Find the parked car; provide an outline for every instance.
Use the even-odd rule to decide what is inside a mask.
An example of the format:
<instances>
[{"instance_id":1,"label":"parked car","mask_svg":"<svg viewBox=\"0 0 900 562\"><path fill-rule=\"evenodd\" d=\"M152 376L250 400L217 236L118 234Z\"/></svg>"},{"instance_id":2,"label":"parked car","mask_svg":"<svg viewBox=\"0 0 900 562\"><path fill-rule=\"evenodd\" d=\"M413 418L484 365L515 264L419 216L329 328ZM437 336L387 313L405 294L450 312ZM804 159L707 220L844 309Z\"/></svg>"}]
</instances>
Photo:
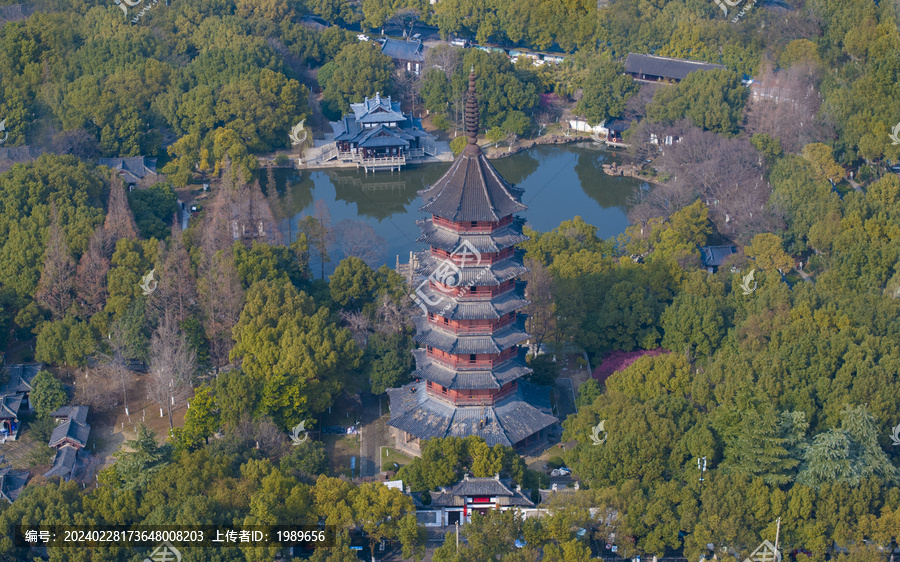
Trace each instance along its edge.
<instances>
[{"instance_id":1,"label":"parked car","mask_svg":"<svg viewBox=\"0 0 900 562\"><path fill-rule=\"evenodd\" d=\"M468 41L464 39L458 38L451 40L451 45L465 48L466 47L468 46Z\"/></svg>"},{"instance_id":2,"label":"parked car","mask_svg":"<svg viewBox=\"0 0 900 562\"><path fill-rule=\"evenodd\" d=\"M412 34L412 39L415 40L421 40L422 35L420 34L422 33L417 33L413 35Z\"/></svg>"},{"instance_id":3,"label":"parked car","mask_svg":"<svg viewBox=\"0 0 900 562\"><path fill-rule=\"evenodd\" d=\"M371 39L366 35L361 33L357 35L357 39L360 41L368 41Z\"/></svg>"}]
</instances>

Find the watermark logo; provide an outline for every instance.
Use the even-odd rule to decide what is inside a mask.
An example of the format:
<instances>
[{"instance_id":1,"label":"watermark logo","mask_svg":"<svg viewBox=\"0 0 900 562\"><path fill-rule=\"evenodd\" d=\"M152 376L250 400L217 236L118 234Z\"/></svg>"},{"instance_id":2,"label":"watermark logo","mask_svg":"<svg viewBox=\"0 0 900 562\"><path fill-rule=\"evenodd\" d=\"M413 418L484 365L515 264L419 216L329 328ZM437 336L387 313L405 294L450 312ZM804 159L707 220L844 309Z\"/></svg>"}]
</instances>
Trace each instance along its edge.
<instances>
[{"instance_id":1,"label":"watermark logo","mask_svg":"<svg viewBox=\"0 0 900 562\"><path fill-rule=\"evenodd\" d=\"M298 425L293 428L291 437L290 438L294 446L300 445L308 440L308 435L305 429L305 421L301 421ZM300 437L301 433L303 436L302 440Z\"/></svg>"},{"instance_id":2,"label":"watermark logo","mask_svg":"<svg viewBox=\"0 0 900 562\"><path fill-rule=\"evenodd\" d=\"M890 144L895 145L900 144L900 121L892 129L891 135L889 133L889 137L893 142Z\"/></svg>"},{"instance_id":3,"label":"watermark logo","mask_svg":"<svg viewBox=\"0 0 900 562\"><path fill-rule=\"evenodd\" d=\"M743 277L743 282L739 285L742 290L745 296L749 295L757 289L758 285L754 280L755 269L752 269L747 275ZM751 289L749 285L753 281L753 286Z\"/></svg>"},{"instance_id":4,"label":"watermark logo","mask_svg":"<svg viewBox=\"0 0 900 562\"><path fill-rule=\"evenodd\" d=\"M143 562L180 562L182 559L181 553L173 546L167 542L166 542L159 546L151 553L149 558L145 558Z\"/></svg>"},{"instance_id":5,"label":"watermark logo","mask_svg":"<svg viewBox=\"0 0 900 562\"><path fill-rule=\"evenodd\" d=\"M604 444L607 440L608 436L608 433L605 429L605 419L599 422L592 430L592 434L590 438L595 446ZM600 433L604 434L601 440Z\"/></svg>"},{"instance_id":6,"label":"watermark logo","mask_svg":"<svg viewBox=\"0 0 900 562\"><path fill-rule=\"evenodd\" d=\"M3 119L0 123L0 133L5 133L3 137L0 141L0 145L1 145L7 140L9 135L8 131L6 131L5 126L5 119Z\"/></svg>"},{"instance_id":7,"label":"watermark logo","mask_svg":"<svg viewBox=\"0 0 900 562\"><path fill-rule=\"evenodd\" d=\"M305 118L304 120L302 120L294 126L289 134L289 137L293 146L300 145L306 141L308 134L304 127ZM302 138L299 136L302 132Z\"/></svg>"},{"instance_id":8,"label":"watermark logo","mask_svg":"<svg viewBox=\"0 0 900 562\"><path fill-rule=\"evenodd\" d=\"M891 436L890 436L894 446L900 446L900 424L898 424L895 428L894 426Z\"/></svg>"},{"instance_id":9,"label":"watermark logo","mask_svg":"<svg viewBox=\"0 0 900 562\"><path fill-rule=\"evenodd\" d=\"M154 292L158 286L158 282L154 278L155 269L152 269L148 274L143 277L140 286L144 295L148 296Z\"/></svg>"},{"instance_id":10,"label":"watermark logo","mask_svg":"<svg viewBox=\"0 0 900 562\"><path fill-rule=\"evenodd\" d=\"M139 12L131 19L131 23L137 23L150 9L158 4L160 0L147 0L145 3L144 0L114 0L115 4L122 9L123 12L127 17L129 13L128 10L129 7L135 7L143 3L143 6Z\"/></svg>"},{"instance_id":11,"label":"watermark logo","mask_svg":"<svg viewBox=\"0 0 900 562\"><path fill-rule=\"evenodd\" d=\"M744 0L715 0L716 5L719 6L727 17L729 13L729 7L735 7ZM749 0L731 20L734 23L744 16L746 12L756 4L758 0Z\"/></svg>"},{"instance_id":12,"label":"watermark logo","mask_svg":"<svg viewBox=\"0 0 900 562\"><path fill-rule=\"evenodd\" d=\"M424 313L428 314L428 306L437 307L445 298L439 294L436 298L430 298L427 291L431 282L436 284L435 290L450 294L456 290L456 298L462 297L482 278L489 268L485 267L461 289L457 291L462 279L462 268L469 267L480 267L482 259L481 253L467 240L465 240L450 254L449 259L441 261L428 278L424 280L416 287L415 294L409 294L410 298L417 304ZM451 300L438 314L443 314L450 310L454 304Z\"/></svg>"}]
</instances>

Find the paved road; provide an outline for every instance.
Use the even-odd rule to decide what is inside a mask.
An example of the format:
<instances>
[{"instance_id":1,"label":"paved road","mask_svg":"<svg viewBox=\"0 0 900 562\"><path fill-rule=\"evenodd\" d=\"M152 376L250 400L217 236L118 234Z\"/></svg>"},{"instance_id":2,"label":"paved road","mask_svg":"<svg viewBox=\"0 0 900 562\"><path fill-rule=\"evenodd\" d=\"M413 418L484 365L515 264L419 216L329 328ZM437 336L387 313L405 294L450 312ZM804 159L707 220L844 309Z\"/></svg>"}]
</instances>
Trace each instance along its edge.
<instances>
[{"instance_id":1,"label":"paved road","mask_svg":"<svg viewBox=\"0 0 900 562\"><path fill-rule=\"evenodd\" d=\"M361 425L360 477L372 477L380 475L380 453L382 445L386 445L387 431L386 427L387 415L380 416L380 397L367 393L362 396Z\"/></svg>"}]
</instances>

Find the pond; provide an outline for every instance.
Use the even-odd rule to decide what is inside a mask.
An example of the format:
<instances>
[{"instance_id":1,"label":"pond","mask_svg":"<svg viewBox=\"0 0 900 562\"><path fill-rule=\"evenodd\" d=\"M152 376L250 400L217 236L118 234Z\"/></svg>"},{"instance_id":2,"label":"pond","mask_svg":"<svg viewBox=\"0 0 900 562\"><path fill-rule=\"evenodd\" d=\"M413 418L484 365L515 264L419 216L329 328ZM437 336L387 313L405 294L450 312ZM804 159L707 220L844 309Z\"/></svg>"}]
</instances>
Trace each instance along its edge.
<instances>
[{"instance_id":1,"label":"pond","mask_svg":"<svg viewBox=\"0 0 900 562\"><path fill-rule=\"evenodd\" d=\"M364 259L376 268L382 264L394 267L398 255L402 263L408 261L409 252L426 248L416 240L421 233L415 221L426 217L418 210L423 204L417 193L438 179L449 168L450 162L405 167L401 172L381 172L365 174L362 170L339 169L303 171L280 169L276 172L277 197L271 198L273 209L280 220L285 239L293 239L297 233L296 227L298 219L316 213L316 207L327 209L332 227L337 229L338 238L330 252L332 261L325 269L327 275L354 245L367 244ZM627 226L627 200L643 182L632 178L607 176L602 172L601 164L621 160L616 153L589 143L538 146L507 158L491 161L503 178L525 190L522 200L529 208L523 214L531 228L541 231L552 230L565 220L578 216L598 228L598 235L604 239L622 234ZM370 231L359 224L370 226L376 236L373 241ZM313 258L313 272L319 271L317 260Z\"/></svg>"}]
</instances>

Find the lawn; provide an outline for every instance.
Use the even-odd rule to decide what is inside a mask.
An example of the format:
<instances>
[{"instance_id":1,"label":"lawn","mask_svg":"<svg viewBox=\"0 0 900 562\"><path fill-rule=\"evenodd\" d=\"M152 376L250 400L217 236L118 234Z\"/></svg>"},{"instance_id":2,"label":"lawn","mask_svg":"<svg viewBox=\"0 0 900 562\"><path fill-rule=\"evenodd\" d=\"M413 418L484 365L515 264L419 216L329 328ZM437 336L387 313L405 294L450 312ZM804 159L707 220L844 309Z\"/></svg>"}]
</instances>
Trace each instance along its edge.
<instances>
[{"instance_id":1,"label":"lawn","mask_svg":"<svg viewBox=\"0 0 900 562\"><path fill-rule=\"evenodd\" d=\"M413 462L411 458L390 447L381 447L380 460L381 458L381 472L398 470L394 466L394 462L401 467Z\"/></svg>"},{"instance_id":2,"label":"lawn","mask_svg":"<svg viewBox=\"0 0 900 562\"><path fill-rule=\"evenodd\" d=\"M322 434L322 438L329 464L330 469L333 476L345 475L349 477L354 476L358 476L360 451L359 446L359 435ZM351 457L357 457L357 468L354 474L351 475Z\"/></svg>"}]
</instances>

